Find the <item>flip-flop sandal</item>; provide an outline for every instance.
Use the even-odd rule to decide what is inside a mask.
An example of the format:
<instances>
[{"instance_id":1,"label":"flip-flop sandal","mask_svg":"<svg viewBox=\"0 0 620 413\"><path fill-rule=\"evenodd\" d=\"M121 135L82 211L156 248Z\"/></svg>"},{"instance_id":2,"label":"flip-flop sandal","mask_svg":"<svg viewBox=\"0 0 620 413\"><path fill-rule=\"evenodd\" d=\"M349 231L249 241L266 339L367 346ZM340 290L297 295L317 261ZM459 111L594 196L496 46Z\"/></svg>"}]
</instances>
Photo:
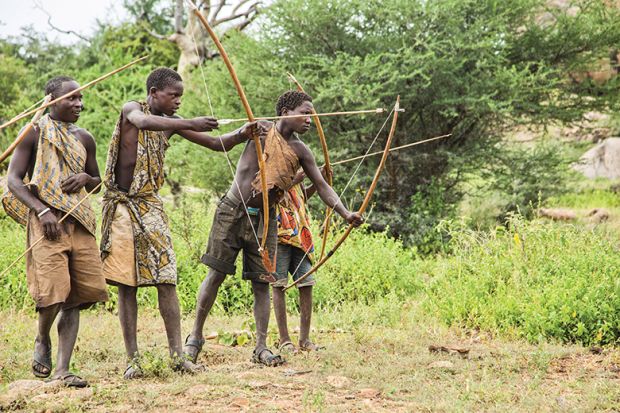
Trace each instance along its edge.
<instances>
[{"instance_id":1,"label":"flip-flop sandal","mask_svg":"<svg viewBox=\"0 0 620 413\"><path fill-rule=\"evenodd\" d=\"M302 344L300 342L299 349L300 351L304 351L311 352L319 351L325 349L325 347L321 346L319 346L315 344L309 340L308 340Z\"/></svg>"},{"instance_id":2,"label":"flip-flop sandal","mask_svg":"<svg viewBox=\"0 0 620 413\"><path fill-rule=\"evenodd\" d=\"M184 374L188 374L192 375L207 371L205 366L194 363L191 364L191 366L187 366L184 362L191 362L191 360L175 358L171 367L173 371Z\"/></svg>"},{"instance_id":3,"label":"flip-flop sandal","mask_svg":"<svg viewBox=\"0 0 620 413\"><path fill-rule=\"evenodd\" d=\"M290 341L285 341L280 345L278 349L280 353L294 354L298 353L298 350L296 346Z\"/></svg>"},{"instance_id":4,"label":"flip-flop sandal","mask_svg":"<svg viewBox=\"0 0 620 413\"><path fill-rule=\"evenodd\" d=\"M50 382L58 380L62 381L63 385L70 388L82 388L90 386L87 381L73 373L68 373L61 376L57 376L52 378L47 381Z\"/></svg>"},{"instance_id":5,"label":"flip-flop sandal","mask_svg":"<svg viewBox=\"0 0 620 413\"><path fill-rule=\"evenodd\" d=\"M192 335L188 335L186 338L183 351L185 356L191 361L195 364L205 342L205 340L203 339L190 338ZM193 355L185 349L188 347L194 348L195 352Z\"/></svg>"},{"instance_id":6,"label":"flip-flop sandal","mask_svg":"<svg viewBox=\"0 0 620 413\"><path fill-rule=\"evenodd\" d=\"M33 360L31 366L31 368L33 375L39 378L45 378L49 377L52 371L52 357L51 342L45 355L42 355L35 350L33 356ZM42 367L48 370L44 372L39 371L36 367ZM38 341L35 338L35 348Z\"/></svg>"},{"instance_id":7,"label":"flip-flop sandal","mask_svg":"<svg viewBox=\"0 0 620 413\"><path fill-rule=\"evenodd\" d=\"M127 367L124 373L123 378L128 380L141 378L145 375L144 374L141 368L138 364L134 363L130 363Z\"/></svg>"},{"instance_id":8,"label":"flip-flop sandal","mask_svg":"<svg viewBox=\"0 0 620 413\"><path fill-rule=\"evenodd\" d=\"M252 359L251 360L253 363L260 364L270 367L274 367L282 365L286 362L284 358L280 355L274 355L272 351L267 348L263 348L263 349L257 352L255 348ZM261 357L266 350L269 354L265 357Z\"/></svg>"}]
</instances>

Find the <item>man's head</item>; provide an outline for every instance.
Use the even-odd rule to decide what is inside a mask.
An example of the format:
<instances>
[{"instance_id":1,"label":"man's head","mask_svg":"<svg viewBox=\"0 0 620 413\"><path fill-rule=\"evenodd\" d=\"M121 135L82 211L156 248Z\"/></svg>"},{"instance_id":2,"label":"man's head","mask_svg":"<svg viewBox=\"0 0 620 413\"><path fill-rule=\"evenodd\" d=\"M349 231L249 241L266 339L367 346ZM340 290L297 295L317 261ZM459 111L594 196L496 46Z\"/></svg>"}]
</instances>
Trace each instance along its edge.
<instances>
[{"instance_id":1,"label":"man's head","mask_svg":"<svg viewBox=\"0 0 620 413\"><path fill-rule=\"evenodd\" d=\"M80 114L84 107L82 101L82 94L78 92L66 98L61 100L50 107L50 115L53 119L64 122L75 123L79 118ZM67 76L58 76L49 80L46 85L45 90L46 95L51 94L53 100L79 88L79 84L74 80Z\"/></svg>"},{"instance_id":2,"label":"man's head","mask_svg":"<svg viewBox=\"0 0 620 413\"><path fill-rule=\"evenodd\" d=\"M278 99L276 106L276 110L277 116L300 115L309 115L304 117L281 119L280 122L293 130L294 132L302 134L309 130L311 122L311 117L309 116L313 111L312 97L303 92L290 90L281 95Z\"/></svg>"},{"instance_id":3,"label":"man's head","mask_svg":"<svg viewBox=\"0 0 620 413\"><path fill-rule=\"evenodd\" d=\"M181 76L174 70L165 67L161 67L152 71L149 75L146 82L147 92L151 108L156 112L163 113L169 116L173 115L177 111L181 104L181 97L183 94L183 84Z\"/></svg>"}]
</instances>

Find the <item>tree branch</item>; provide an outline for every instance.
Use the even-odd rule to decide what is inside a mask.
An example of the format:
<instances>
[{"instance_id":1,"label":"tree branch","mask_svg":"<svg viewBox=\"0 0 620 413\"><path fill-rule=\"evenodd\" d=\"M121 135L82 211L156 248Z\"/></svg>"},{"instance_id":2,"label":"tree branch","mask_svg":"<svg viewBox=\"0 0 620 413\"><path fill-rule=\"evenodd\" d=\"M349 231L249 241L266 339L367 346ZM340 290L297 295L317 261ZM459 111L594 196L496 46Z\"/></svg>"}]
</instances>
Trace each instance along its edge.
<instances>
[{"instance_id":1,"label":"tree branch","mask_svg":"<svg viewBox=\"0 0 620 413\"><path fill-rule=\"evenodd\" d=\"M48 16L47 22L51 29L58 32L65 34L73 35L89 43L92 41L90 39L72 30L64 30L59 28L52 23L52 17L50 13L44 8L40 1L35 1L34 3L36 8L38 9Z\"/></svg>"},{"instance_id":2,"label":"tree branch","mask_svg":"<svg viewBox=\"0 0 620 413\"><path fill-rule=\"evenodd\" d=\"M183 12L184 14L183 0L177 0L175 5L174 22L175 32L178 33L183 33Z\"/></svg>"},{"instance_id":3,"label":"tree branch","mask_svg":"<svg viewBox=\"0 0 620 413\"><path fill-rule=\"evenodd\" d=\"M232 14L228 16L218 20L214 20L212 26L214 27L226 22L238 19L238 18L245 17L245 19L242 23L236 26L243 26L243 27L247 26L253 19L253 18L257 13L257 7L259 3L258 2L251 5L245 12Z\"/></svg>"}]
</instances>

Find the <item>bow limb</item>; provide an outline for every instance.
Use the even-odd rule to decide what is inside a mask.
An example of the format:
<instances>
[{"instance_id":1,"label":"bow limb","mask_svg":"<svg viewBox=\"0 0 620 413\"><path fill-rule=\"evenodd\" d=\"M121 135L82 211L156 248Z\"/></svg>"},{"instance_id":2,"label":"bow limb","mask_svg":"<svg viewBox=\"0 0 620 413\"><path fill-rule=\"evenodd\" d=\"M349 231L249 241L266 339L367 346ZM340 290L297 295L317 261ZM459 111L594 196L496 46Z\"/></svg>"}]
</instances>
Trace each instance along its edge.
<instances>
[{"instance_id":1,"label":"bow limb","mask_svg":"<svg viewBox=\"0 0 620 413\"><path fill-rule=\"evenodd\" d=\"M47 103L52 99L52 95L47 95L44 100L42 104L26 127L25 127L11 145L0 156L0 164L10 155L19 144L38 121L45 111Z\"/></svg>"},{"instance_id":2,"label":"bow limb","mask_svg":"<svg viewBox=\"0 0 620 413\"><path fill-rule=\"evenodd\" d=\"M218 37L209 24L205 17L191 0L186 0L192 10L209 34L212 40L216 46L230 74L249 121L251 122L256 121L242 86L231 62L225 50ZM263 262L272 264L269 259L265 249L269 223L269 205L268 192L266 182L264 156L260 139L255 133L252 137L255 144L257 154L262 193L263 209L263 230L260 248ZM275 264L273 269L268 267L267 269L271 271L275 270Z\"/></svg>"},{"instance_id":3,"label":"bow limb","mask_svg":"<svg viewBox=\"0 0 620 413\"><path fill-rule=\"evenodd\" d=\"M324 157L324 168L326 173L327 181L330 186L333 186L333 170L332 170L329 156L327 143L323 128L319 117L314 107L312 111L314 123L315 123L320 141ZM320 261L324 256L327 239L329 232L329 228L332 209L328 207L325 214L325 218L323 226L323 232L321 248L321 252L319 258ZM297 87L298 91L305 93L304 89L297 79L290 73L286 73L292 82L294 82Z\"/></svg>"},{"instance_id":4,"label":"bow limb","mask_svg":"<svg viewBox=\"0 0 620 413\"><path fill-rule=\"evenodd\" d=\"M395 131L400 108L399 104L401 98L398 95L394 108L392 123L385 146L382 157L371 184L361 205L357 212L362 215L368 206L373 193L375 189L387 158ZM344 242L354 227L350 223L345 232L326 255L305 274L300 277L294 282L283 289L285 291L302 281L310 275L317 271L336 251Z\"/></svg>"}]
</instances>

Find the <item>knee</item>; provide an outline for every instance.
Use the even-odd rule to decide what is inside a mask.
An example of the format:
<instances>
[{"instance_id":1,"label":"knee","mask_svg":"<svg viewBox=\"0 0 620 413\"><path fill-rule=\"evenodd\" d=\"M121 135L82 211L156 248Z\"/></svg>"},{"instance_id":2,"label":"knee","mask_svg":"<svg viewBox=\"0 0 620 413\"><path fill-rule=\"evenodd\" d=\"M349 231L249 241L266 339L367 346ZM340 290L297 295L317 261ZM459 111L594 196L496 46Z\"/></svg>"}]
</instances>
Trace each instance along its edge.
<instances>
[{"instance_id":1,"label":"knee","mask_svg":"<svg viewBox=\"0 0 620 413\"><path fill-rule=\"evenodd\" d=\"M204 284L208 287L212 287L219 288L219 286L223 283L226 278L226 274L223 273L215 270L211 269L205 279Z\"/></svg>"},{"instance_id":2,"label":"knee","mask_svg":"<svg viewBox=\"0 0 620 413\"><path fill-rule=\"evenodd\" d=\"M255 296L269 296L269 291L270 285L267 283L252 281L252 289L254 293Z\"/></svg>"},{"instance_id":3,"label":"knee","mask_svg":"<svg viewBox=\"0 0 620 413\"><path fill-rule=\"evenodd\" d=\"M172 297L176 297L176 286L171 284L162 284L156 286L158 293L158 297L161 299L168 299Z\"/></svg>"},{"instance_id":4,"label":"knee","mask_svg":"<svg viewBox=\"0 0 620 413\"><path fill-rule=\"evenodd\" d=\"M119 299L133 299L135 300L137 293L137 287L125 286L120 286L118 287L118 291Z\"/></svg>"}]
</instances>

